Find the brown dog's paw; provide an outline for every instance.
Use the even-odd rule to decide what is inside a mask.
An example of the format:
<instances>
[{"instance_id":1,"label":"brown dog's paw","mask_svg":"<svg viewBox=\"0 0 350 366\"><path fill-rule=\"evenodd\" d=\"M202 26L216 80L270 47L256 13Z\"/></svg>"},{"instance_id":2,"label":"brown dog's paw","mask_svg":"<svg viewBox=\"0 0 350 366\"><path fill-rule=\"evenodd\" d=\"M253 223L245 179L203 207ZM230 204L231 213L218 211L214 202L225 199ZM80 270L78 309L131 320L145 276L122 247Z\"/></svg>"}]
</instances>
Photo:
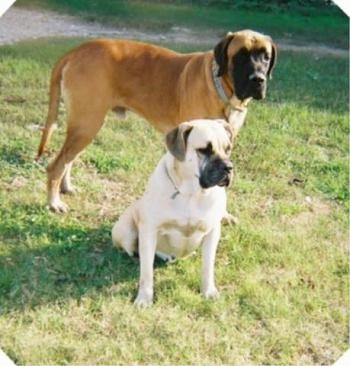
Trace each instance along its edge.
<instances>
[{"instance_id":1,"label":"brown dog's paw","mask_svg":"<svg viewBox=\"0 0 350 366\"><path fill-rule=\"evenodd\" d=\"M222 220L223 225L238 225L239 223L239 218L230 214L231 213L226 212Z\"/></svg>"},{"instance_id":2,"label":"brown dog's paw","mask_svg":"<svg viewBox=\"0 0 350 366\"><path fill-rule=\"evenodd\" d=\"M49 209L54 212L59 213L66 213L68 210L68 205L61 201L56 201L58 202L51 202L49 205Z\"/></svg>"}]
</instances>

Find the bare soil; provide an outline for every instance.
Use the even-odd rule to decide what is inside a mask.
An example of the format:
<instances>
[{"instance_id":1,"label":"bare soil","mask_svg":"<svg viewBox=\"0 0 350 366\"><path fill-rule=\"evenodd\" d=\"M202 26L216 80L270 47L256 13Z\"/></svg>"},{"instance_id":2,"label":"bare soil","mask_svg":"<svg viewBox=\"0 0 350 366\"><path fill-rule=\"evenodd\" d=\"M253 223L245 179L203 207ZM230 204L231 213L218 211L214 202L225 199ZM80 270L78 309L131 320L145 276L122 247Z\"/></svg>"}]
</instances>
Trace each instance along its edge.
<instances>
[{"instance_id":1,"label":"bare soil","mask_svg":"<svg viewBox=\"0 0 350 366\"><path fill-rule=\"evenodd\" d=\"M153 42L158 42L163 41L196 44L211 45L217 42L220 36L211 31L203 32L181 27L173 27L167 32L158 33L154 32L147 32L129 28L118 28L101 24L96 22L86 22L76 17L40 9L31 9L12 7L0 18L0 44L9 44L23 40L33 39L45 37L63 36L76 37L94 37L103 36L119 38L127 38L136 39ZM319 54L331 54L346 57L350 54L347 50L334 48L323 45L316 44L298 45L289 43L285 40L275 40L278 45L279 49L296 51L301 52L311 52Z\"/></svg>"}]
</instances>

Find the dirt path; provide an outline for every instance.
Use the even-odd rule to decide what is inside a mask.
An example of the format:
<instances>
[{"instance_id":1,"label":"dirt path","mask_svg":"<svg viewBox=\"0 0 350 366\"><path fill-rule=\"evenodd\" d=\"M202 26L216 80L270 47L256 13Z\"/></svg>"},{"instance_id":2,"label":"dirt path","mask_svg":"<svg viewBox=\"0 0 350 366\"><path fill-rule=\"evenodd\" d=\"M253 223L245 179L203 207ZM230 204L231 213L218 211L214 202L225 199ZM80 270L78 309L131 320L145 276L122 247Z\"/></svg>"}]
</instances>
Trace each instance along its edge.
<instances>
[{"instance_id":1,"label":"dirt path","mask_svg":"<svg viewBox=\"0 0 350 366\"><path fill-rule=\"evenodd\" d=\"M154 42L163 41L211 45L216 43L221 36L211 32L196 31L181 27L173 27L170 31L161 33L143 32L133 29L117 28L96 23L85 22L76 17L53 12L45 10L31 9L12 7L0 18L0 44L7 44L22 40L54 36L69 36L90 37L105 36L123 38L130 38ZM279 49L310 52L321 54L331 54L346 57L350 54L347 50L333 48L317 44L299 45L290 44L284 40L276 40Z\"/></svg>"}]
</instances>

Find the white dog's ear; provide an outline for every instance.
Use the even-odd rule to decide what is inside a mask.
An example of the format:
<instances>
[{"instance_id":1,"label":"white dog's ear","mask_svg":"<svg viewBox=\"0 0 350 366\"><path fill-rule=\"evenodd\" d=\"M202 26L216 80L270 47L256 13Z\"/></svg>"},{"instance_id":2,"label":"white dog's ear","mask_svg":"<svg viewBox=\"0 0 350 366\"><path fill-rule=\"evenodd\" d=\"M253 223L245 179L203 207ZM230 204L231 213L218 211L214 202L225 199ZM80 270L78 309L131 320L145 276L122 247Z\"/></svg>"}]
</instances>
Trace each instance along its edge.
<instances>
[{"instance_id":1,"label":"white dog's ear","mask_svg":"<svg viewBox=\"0 0 350 366\"><path fill-rule=\"evenodd\" d=\"M184 161L185 159L188 136L193 128L193 126L187 123L182 123L176 128L170 131L166 136L166 145L169 151L174 157L180 161Z\"/></svg>"}]
</instances>

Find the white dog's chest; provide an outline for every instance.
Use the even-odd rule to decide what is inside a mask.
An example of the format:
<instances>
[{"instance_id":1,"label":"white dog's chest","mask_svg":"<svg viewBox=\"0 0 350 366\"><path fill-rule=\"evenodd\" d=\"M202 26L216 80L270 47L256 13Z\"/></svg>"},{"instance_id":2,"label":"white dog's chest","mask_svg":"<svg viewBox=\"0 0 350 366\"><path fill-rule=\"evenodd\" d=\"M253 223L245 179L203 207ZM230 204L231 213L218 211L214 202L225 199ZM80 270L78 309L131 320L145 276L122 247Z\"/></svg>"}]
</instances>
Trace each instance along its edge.
<instances>
[{"instance_id":1,"label":"white dog's chest","mask_svg":"<svg viewBox=\"0 0 350 366\"><path fill-rule=\"evenodd\" d=\"M201 244L205 235L207 234L210 228L208 226L205 222L201 220L197 221L190 220L186 222L176 222L176 221L164 223L158 232L157 251L174 257L183 257L188 255L197 249Z\"/></svg>"},{"instance_id":2,"label":"white dog's chest","mask_svg":"<svg viewBox=\"0 0 350 366\"><path fill-rule=\"evenodd\" d=\"M213 212L217 210L217 207L202 202L202 204L192 203L183 204L180 197L178 197L178 202L174 202L172 209L168 210L168 215L164 219L158 229L157 247L157 251L174 257L184 257L195 251L202 243L205 236L213 229L216 215L212 216Z\"/></svg>"}]
</instances>

